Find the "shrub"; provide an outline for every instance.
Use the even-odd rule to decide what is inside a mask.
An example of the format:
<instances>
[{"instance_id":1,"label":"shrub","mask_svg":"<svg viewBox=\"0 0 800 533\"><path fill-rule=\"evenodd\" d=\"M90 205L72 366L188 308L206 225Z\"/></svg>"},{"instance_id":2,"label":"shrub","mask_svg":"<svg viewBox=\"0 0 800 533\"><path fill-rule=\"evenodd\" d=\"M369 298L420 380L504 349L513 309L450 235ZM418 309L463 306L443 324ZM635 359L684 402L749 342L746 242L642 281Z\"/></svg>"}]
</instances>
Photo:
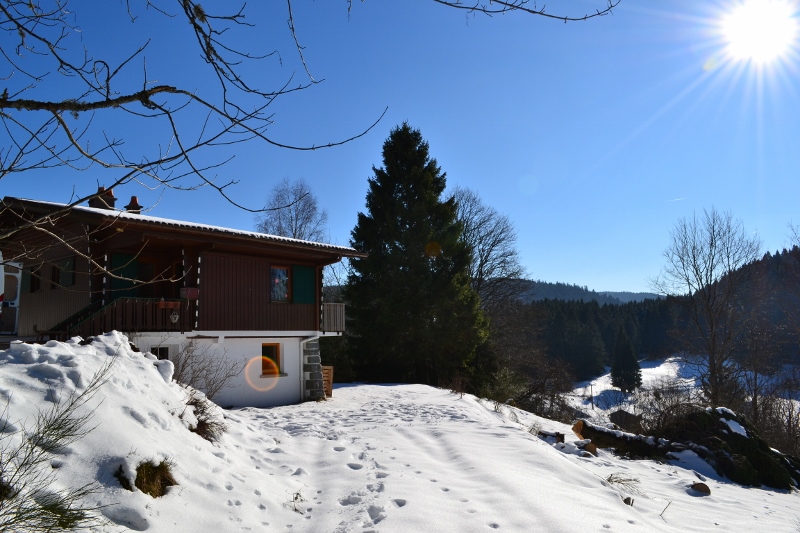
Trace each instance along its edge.
<instances>
[{"instance_id":1,"label":"shrub","mask_svg":"<svg viewBox=\"0 0 800 533\"><path fill-rule=\"evenodd\" d=\"M624 473L617 472L609 475L605 479L609 484L616 485L630 493L641 494L641 493L638 487L640 480L639 479Z\"/></svg>"},{"instance_id":2,"label":"shrub","mask_svg":"<svg viewBox=\"0 0 800 533\"><path fill-rule=\"evenodd\" d=\"M67 446L88 434L92 428L87 428L92 413L77 415L77 411L88 403L107 378L114 360L110 359L92 378L86 388L80 393L72 393L64 400L39 413L32 428L14 430L6 423L0 430L0 531L24 532L90 530L103 523L91 512L98 508L82 506L79 502L94 493L96 489L94 483L61 491L54 491L49 488L55 481L55 475L48 464L52 454L60 452Z\"/></svg>"},{"instance_id":3,"label":"shrub","mask_svg":"<svg viewBox=\"0 0 800 533\"><path fill-rule=\"evenodd\" d=\"M220 354L215 350L211 350L210 346L199 347L191 341L186 344L182 350L170 358L174 365L173 379L179 383L203 391L208 399L212 400L221 390L229 385L232 379L241 374L245 366L245 362L230 359L226 357L226 351Z\"/></svg>"},{"instance_id":4,"label":"shrub","mask_svg":"<svg viewBox=\"0 0 800 533\"><path fill-rule=\"evenodd\" d=\"M158 463L148 460L139 464L136 469L136 478L134 483L135 487L154 498L160 497L166 494L166 490L170 486L178 485L171 472L172 463L167 460L163 460Z\"/></svg>"},{"instance_id":5,"label":"shrub","mask_svg":"<svg viewBox=\"0 0 800 533\"><path fill-rule=\"evenodd\" d=\"M218 407L201 394L195 389L187 388L189 394L185 405L192 408L194 416L196 420L196 424L190 425L188 429L206 440L213 442L217 442L227 429L226 424L222 421L217 413Z\"/></svg>"},{"instance_id":6,"label":"shrub","mask_svg":"<svg viewBox=\"0 0 800 533\"><path fill-rule=\"evenodd\" d=\"M641 430L646 434L660 434L664 429L675 421L701 409L702 400L699 396L699 390L690 383L678 378L662 378L649 387L638 389L634 396L633 402L635 414L641 415Z\"/></svg>"},{"instance_id":7,"label":"shrub","mask_svg":"<svg viewBox=\"0 0 800 533\"><path fill-rule=\"evenodd\" d=\"M458 394L461 399L467 392L470 384L469 379L459 372L455 372L449 379L439 379L439 387L445 389L449 389L451 393Z\"/></svg>"}]
</instances>

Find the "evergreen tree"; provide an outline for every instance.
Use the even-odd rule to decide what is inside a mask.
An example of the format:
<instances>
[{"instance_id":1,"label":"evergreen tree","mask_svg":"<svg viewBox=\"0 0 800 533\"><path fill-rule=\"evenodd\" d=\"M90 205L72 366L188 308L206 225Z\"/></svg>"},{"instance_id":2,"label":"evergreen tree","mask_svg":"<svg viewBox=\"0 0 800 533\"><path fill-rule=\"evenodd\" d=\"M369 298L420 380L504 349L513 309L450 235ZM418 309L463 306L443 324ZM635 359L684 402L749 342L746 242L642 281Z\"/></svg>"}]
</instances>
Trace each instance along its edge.
<instances>
[{"instance_id":1,"label":"evergreen tree","mask_svg":"<svg viewBox=\"0 0 800 533\"><path fill-rule=\"evenodd\" d=\"M428 148L419 131L405 123L393 130L383 146L383 168L374 168L366 199L367 214L359 213L357 224L351 235L351 247L369 254L367 258L351 260L352 270L343 294L348 307L351 357L361 378L374 381L419 382L436 385L458 374L468 374L477 348L486 339L487 327L479 308L478 296L471 287L468 272L471 257L469 249L462 238L462 227L456 218L456 205L453 197L443 201L440 197L446 186L445 175L429 155Z\"/></svg>"},{"instance_id":2,"label":"evergreen tree","mask_svg":"<svg viewBox=\"0 0 800 533\"><path fill-rule=\"evenodd\" d=\"M636 358L632 344L625 330L624 326L620 326L615 342L613 362L611 371L612 385L620 389L625 392L631 392L641 386L642 382L640 366Z\"/></svg>"}]
</instances>

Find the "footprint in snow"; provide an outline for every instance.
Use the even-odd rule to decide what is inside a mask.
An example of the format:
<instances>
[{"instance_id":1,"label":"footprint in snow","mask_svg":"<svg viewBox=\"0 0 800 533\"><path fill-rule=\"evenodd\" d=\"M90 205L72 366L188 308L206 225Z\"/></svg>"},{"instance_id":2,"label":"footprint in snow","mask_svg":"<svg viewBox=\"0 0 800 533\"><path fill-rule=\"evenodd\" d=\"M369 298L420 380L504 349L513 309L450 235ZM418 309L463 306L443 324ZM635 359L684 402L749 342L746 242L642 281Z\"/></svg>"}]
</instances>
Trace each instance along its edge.
<instances>
[{"instance_id":1,"label":"footprint in snow","mask_svg":"<svg viewBox=\"0 0 800 533\"><path fill-rule=\"evenodd\" d=\"M345 506L350 505L354 505L359 503L363 500L361 497L355 494L352 494L348 496L339 500L340 505Z\"/></svg>"},{"instance_id":2,"label":"footprint in snow","mask_svg":"<svg viewBox=\"0 0 800 533\"><path fill-rule=\"evenodd\" d=\"M407 502L405 499L394 499L393 502L398 508L401 508L405 506Z\"/></svg>"},{"instance_id":3,"label":"footprint in snow","mask_svg":"<svg viewBox=\"0 0 800 533\"><path fill-rule=\"evenodd\" d=\"M377 483L375 484L370 484L366 487L369 491L374 492L383 492L384 490L384 484L382 483Z\"/></svg>"},{"instance_id":4,"label":"footprint in snow","mask_svg":"<svg viewBox=\"0 0 800 533\"><path fill-rule=\"evenodd\" d=\"M381 521L386 518L386 515L383 507L379 506L371 505L367 511L371 520L372 520L373 524L377 524Z\"/></svg>"},{"instance_id":5,"label":"footprint in snow","mask_svg":"<svg viewBox=\"0 0 800 533\"><path fill-rule=\"evenodd\" d=\"M363 468L363 465L358 463L347 463L347 466L352 469L355 470L359 470Z\"/></svg>"},{"instance_id":6,"label":"footprint in snow","mask_svg":"<svg viewBox=\"0 0 800 533\"><path fill-rule=\"evenodd\" d=\"M346 448L341 446L337 446L333 448L334 451L339 452L345 451Z\"/></svg>"}]
</instances>

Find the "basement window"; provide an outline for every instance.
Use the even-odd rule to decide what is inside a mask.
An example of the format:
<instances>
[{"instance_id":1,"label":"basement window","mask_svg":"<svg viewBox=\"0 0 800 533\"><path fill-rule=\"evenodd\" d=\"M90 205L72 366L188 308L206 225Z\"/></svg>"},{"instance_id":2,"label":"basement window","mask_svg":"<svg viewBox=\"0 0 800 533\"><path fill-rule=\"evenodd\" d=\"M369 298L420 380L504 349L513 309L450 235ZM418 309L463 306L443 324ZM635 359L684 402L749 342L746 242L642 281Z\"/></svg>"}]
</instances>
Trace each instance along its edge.
<instances>
[{"instance_id":1,"label":"basement window","mask_svg":"<svg viewBox=\"0 0 800 533\"><path fill-rule=\"evenodd\" d=\"M261 377L276 377L282 375L281 370L281 355L280 344L276 343L263 343L261 352L262 358L262 368Z\"/></svg>"}]
</instances>

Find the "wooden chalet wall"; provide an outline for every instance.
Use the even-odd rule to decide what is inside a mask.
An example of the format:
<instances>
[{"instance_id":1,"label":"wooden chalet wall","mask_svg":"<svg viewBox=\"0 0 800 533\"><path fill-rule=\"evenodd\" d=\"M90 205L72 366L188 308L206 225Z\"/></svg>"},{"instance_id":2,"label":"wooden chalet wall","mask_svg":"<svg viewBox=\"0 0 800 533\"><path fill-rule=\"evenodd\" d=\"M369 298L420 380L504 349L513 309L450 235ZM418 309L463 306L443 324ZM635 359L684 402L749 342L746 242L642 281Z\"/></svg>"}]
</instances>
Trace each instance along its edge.
<instances>
[{"instance_id":1,"label":"wooden chalet wall","mask_svg":"<svg viewBox=\"0 0 800 533\"><path fill-rule=\"evenodd\" d=\"M38 290L30 292L30 284L24 281L20 291L20 301L18 323L18 336L33 336L39 331L48 329L65 318L72 315L90 304L88 265L86 259L74 256L74 283L65 287L59 286L50 282L49 270L51 263L47 261L29 261L22 265L26 268L38 268L41 264L41 277ZM51 258L47 257L57 263L58 254ZM62 257L65 252L61 250Z\"/></svg>"},{"instance_id":2,"label":"wooden chalet wall","mask_svg":"<svg viewBox=\"0 0 800 533\"><path fill-rule=\"evenodd\" d=\"M0 243L5 259L24 263L17 330L20 336L67 336L93 328L88 334L101 333L95 329L122 328L131 331L242 331L265 332L332 332L344 330L344 304L321 304L323 266L339 261L342 256L364 256L355 250L317 243L304 243L283 238L180 222L106 209L77 207L7 197L0 199L0 227L14 227L22 219L42 218L46 232L27 229ZM289 274L290 302L270 302L270 268L275 266L286 267ZM170 306L181 309L178 320L167 324L150 320L155 317L174 319ZM69 281L53 282L61 273L72 272ZM25 276L41 280L25 289ZM72 267L61 268L65 261ZM40 276L31 275L41 270Z\"/></svg>"},{"instance_id":3,"label":"wooden chalet wall","mask_svg":"<svg viewBox=\"0 0 800 533\"><path fill-rule=\"evenodd\" d=\"M319 304L270 303L270 260L264 258L205 252L201 256L200 273L199 330L212 331L317 331L319 327ZM279 261L276 265L287 266L287 261ZM315 273L319 281L319 268Z\"/></svg>"}]
</instances>

